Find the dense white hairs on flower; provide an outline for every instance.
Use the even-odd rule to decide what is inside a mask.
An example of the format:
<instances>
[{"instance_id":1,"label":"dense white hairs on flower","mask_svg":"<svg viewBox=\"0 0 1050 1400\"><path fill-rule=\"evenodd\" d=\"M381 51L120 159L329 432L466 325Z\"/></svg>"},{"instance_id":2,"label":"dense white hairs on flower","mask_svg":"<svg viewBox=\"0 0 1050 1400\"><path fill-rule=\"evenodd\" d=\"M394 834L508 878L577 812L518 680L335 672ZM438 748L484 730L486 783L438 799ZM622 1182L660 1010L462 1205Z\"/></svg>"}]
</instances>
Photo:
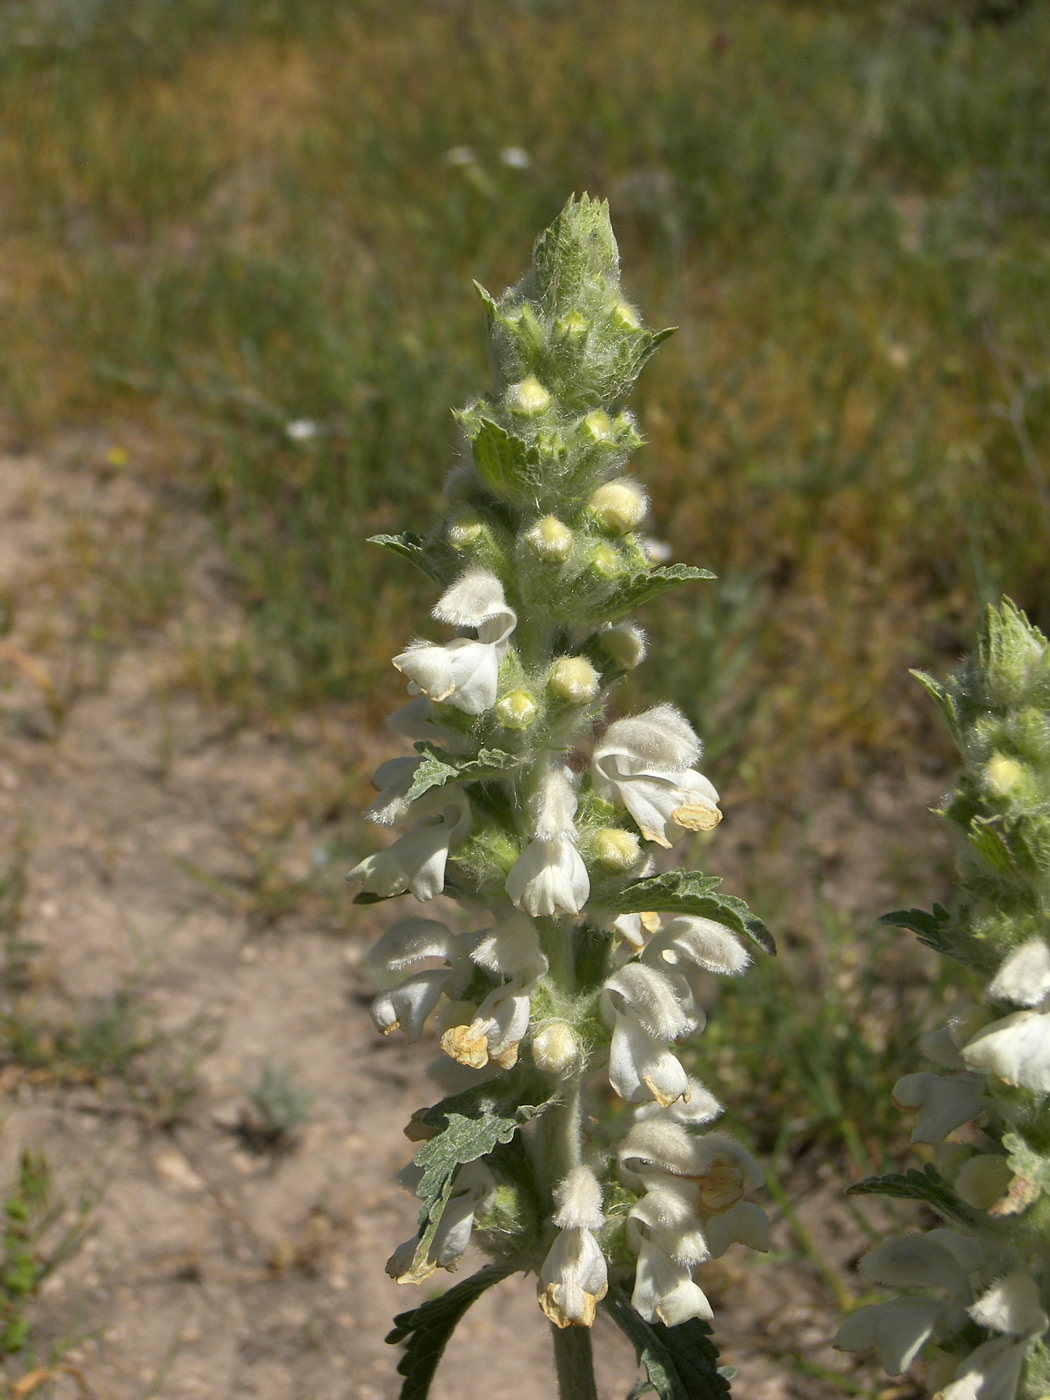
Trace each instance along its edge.
<instances>
[{"instance_id":1,"label":"dense white hairs on flower","mask_svg":"<svg viewBox=\"0 0 1050 1400\"><path fill-rule=\"evenodd\" d=\"M1045 1331L1050 1322L1041 1305L1039 1287L1032 1275L1026 1271L1014 1273L998 1281L981 1296L968 1310L974 1321L990 1330L1016 1336L1027 1336Z\"/></svg>"},{"instance_id":2,"label":"dense white hairs on flower","mask_svg":"<svg viewBox=\"0 0 1050 1400\"><path fill-rule=\"evenodd\" d=\"M688 1175L693 1164L693 1139L682 1127L661 1117L642 1120L633 1124L619 1149L620 1166L628 1175L638 1177L651 1170L666 1171L679 1175Z\"/></svg>"},{"instance_id":3,"label":"dense white hairs on flower","mask_svg":"<svg viewBox=\"0 0 1050 1400\"><path fill-rule=\"evenodd\" d=\"M679 1123L692 1126L700 1126L715 1119L724 1111L722 1105L699 1080L690 1076L688 1097L677 1101L665 1108L654 1102L639 1105L633 1112L636 1120L657 1116Z\"/></svg>"},{"instance_id":4,"label":"dense white hairs on flower","mask_svg":"<svg viewBox=\"0 0 1050 1400\"><path fill-rule=\"evenodd\" d=\"M646 956L685 967L731 975L740 974L750 963L752 958L730 929L712 920L696 916L681 916L672 920L650 943Z\"/></svg>"},{"instance_id":5,"label":"dense white hairs on flower","mask_svg":"<svg viewBox=\"0 0 1050 1400\"><path fill-rule=\"evenodd\" d=\"M560 1228L580 1228L594 1231L600 1229L606 1220L602 1212L602 1193L601 1186L592 1170L583 1164L577 1164L559 1184L553 1193L557 1208L552 1222Z\"/></svg>"},{"instance_id":6,"label":"dense white hairs on flower","mask_svg":"<svg viewBox=\"0 0 1050 1400\"><path fill-rule=\"evenodd\" d=\"M1043 1094L1050 1092L1050 1015L1019 1011L992 1023L979 1032L960 1052L969 1069L987 1074L994 1074L1007 1083Z\"/></svg>"},{"instance_id":7,"label":"dense white hairs on flower","mask_svg":"<svg viewBox=\"0 0 1050 1400\"><path fill-rule=\"evenodd\" d=\"M534 840L525 847L506 878L505 889L510 900L535 918L556 916L560 912L577 915L586 903L590 890L589 878L585 864L570 836L562 836L551 840Z\"/></svg>"},{"instance_id":8,"label":"dense white hairs on flower","mask_svg":"<svg viewBox=\"0 0 1050 1400\"><path fill-rule=\"evenodd\" d=\"M573 819L577 809L578 799L572 783L571 772L563 765L556 765L545 774L529 804L534 826L533 833L536 838L542 840L553 840L562 836L575 834Z\"/></svg>"},{"instance_id":9,"label":"dense white hairs on flower","mask_svg":"<svg viewBox=\"0 0 1050 1400\"><path fill-rule=\"evenodd\" d=\"M700 756L701 744L692 728L675 706L666 702L638 715L618 720L610 725L595 748L595 757L610 752L623 752L645 762L658 771L672 772L690 768Z\"/></svg>"},{"instance_id":10,"label":"dense white hairs on flower","mask_svg":"<svg viewBox=\"0 0 1050 1400\"><path fill-rule=\"evenodd\" d=\"M433 609L434 618L450 625L476 627L486 620L507 609L503 587L499 579L488 570L470 570L447 589Z\"/></svg>"},{"instance_id":11,"label":"dense white hairs on flower","mask_svg":"<svg viewBox=\"0 0 1050 1400\"><path fill-rule=\"evenodd\" d=\"M1008 1002L1021 1007L1036 1007L1050 992L1050 949L1042 938L1034 937L1012 951L1002 963L995 978L986 991L991 1000Z\"/></svg>"},{"instance_id":12,"label":"dense white hairs on flower","mask_svg":"<svg viewBox=\"0 0 1050 1400\"><path fill-rule=\"evenodd\" d=\"M471 957L478 965L502 976L523 974L528 981L543 975L547 969L547 961L541 950L534 920L526 914L515 912L495 929L488 932L478 940L471 952Z\"/></svg>"},{"instance_id":13,"label":"dense white hairs on flower","mask_svg":"<svg viewBox=\"0 0 1050 1400\"><path fill-rule=\"evenodd\" d=\"M632 1206L629 1215L629 1238L636 1241L635 1226L645 1226L649 1235L658 1237L663 1247L678 1263L691 1267L707 1259L710 1253L705 1231L693 1207L693 1198L695 1194L692 1190L676 1190L672 1181L670 1189L665 1185L651 1183L645 1195Z\"/></svg>"},{"instance_id":14,"label":"dense white hairs on flower","mask_svg":"<svg viewBox=\"0 0 1050 1400\"><path fill-rule=\"evenodd\" d=\"M392 925L384 932L368 954L368 961L373 967L395 972L428 958L441 958L450 963L458 950L458 937L439 921L416 918L408 918Z\"/></svg>"},{"instance_id":15,"label":"dense white hairs on flower","mask_svg":"<svg viewBox=\"0 0 1050 1400\"><path fill-rule=\"evenodd\" d=\"M629 963L605 982L602 999L613 1009L631 1017L658 1040L673 1040L691 1028L691 1021L683 1005L683 999L677 992L671 976L640 963Z\"/></svg>"}]
</instances>

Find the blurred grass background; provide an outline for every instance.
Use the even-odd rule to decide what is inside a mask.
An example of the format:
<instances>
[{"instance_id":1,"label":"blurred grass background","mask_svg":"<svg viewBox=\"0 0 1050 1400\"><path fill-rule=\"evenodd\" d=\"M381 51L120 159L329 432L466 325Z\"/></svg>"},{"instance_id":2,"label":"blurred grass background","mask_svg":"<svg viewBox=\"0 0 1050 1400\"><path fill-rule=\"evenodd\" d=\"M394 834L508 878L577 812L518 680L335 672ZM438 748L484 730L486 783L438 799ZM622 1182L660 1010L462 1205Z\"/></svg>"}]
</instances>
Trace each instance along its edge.
<instances>
[{"instance_id":1,"label":"blurred grass background","mask_svg":"<svg viewBox=\"0 0 1050 1400\"><path fill-rule=\"evenodd\" d=\"M965 648L978 607L1004 590L1047 625L1050 242L1050 14L1045 3L790 3L786 0L537 0L392 4L368 0L9 0L0 9L0 390L8 439L37 442L70 424L91 423L120 441L132 423L148 433L150 467L211 512L254 623L250 640L207 669L208 684L267 708L372 695L377 718L399 690L387 658L421 616L417 582L362 545L366 533L426 523L456 446L449 409L485 385L483 322L470 277L498 291L522 272L534 237L574 189L609 197L629 288L650 322L683 327L644 376L634 402L649 440L636 469L654 491L654 523L680 556L715 568L723 581L650 615L655 662L643 684L672 694L708 737L710 761L761 782L761 771L790 775L820 751L856 782L870 756L909 751L925 723L905 671Z\"/></svg>"}]
</instances>

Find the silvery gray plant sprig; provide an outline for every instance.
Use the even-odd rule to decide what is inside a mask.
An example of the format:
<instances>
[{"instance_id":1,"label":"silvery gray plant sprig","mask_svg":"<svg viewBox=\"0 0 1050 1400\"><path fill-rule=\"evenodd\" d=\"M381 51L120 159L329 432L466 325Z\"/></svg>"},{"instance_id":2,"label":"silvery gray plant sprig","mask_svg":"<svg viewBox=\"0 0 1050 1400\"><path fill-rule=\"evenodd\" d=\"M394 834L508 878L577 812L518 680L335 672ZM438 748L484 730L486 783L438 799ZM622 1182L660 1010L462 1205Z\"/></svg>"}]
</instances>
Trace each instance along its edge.
<instances>
[{"instance_id":1,"label":"silvery gray plant sprig","mask_svg":"<svg viewBox=\"0 0 1050 1400\"><path fill-rule=\"evenodd\" d=\"M932 1068L906 1074L894 1088L894 1101L917 1114L912 1141L934 1146L932 1164L860 1183L852 1191L922 1200L946 1222L938 1228L888 1239L862 1259L861 1272L874 1285L900 1290L901 1297L855 1310L839 1328L835 1345L851 1351L873 1348L890 1374L902 1374L920 1357L926 1362L928 1388L941 1400L1044 1400L1050 1392L1050 1036L1050 646L1009 599L989 609L976 651L945 685L915 673L939 706L963 757L964 771L940 811L963 837L958 880L950 906L891 913L883 921L914 930L924 942L987 982L982 1003L955 1006L944 1027L926 1037L923 1050Z\"/></svg>"},{"instance_id":2,"label":"silvery gray plant sprig","mask_svg":"<svg viewBox=\"0 0 1050 1400\"><path fill-rule=\"evenodd\" d=\"M353 870L363 904L408 894L423 903L443 894L461 905L462 927L411 914L390 926L371 951L371 965L389 984L372 1005L376 1027L418 1041L431 1021L444 1054L436 1074L453 1093L414 1116L405 1133L421 1146L401 1179L421 1200L417 1234L394 1252L387 1270L400 1283L418 1283L457 1266L472 1238L494 1262L466 1282L398 1319L391 1341L406 1341L404 1395L421 1400L452 1328L481 1291L515 1271L535 1274L540 1306L553 1325L560 1393L577 1400L595 1396L589 1330L601 1305L630 1337L661 1400L727 1395L707 1323L713 1314L695 1270L736 1243L767 1249L768 1221L746 1194L763 1180L757 1162L729 1135L706 1131L721 1105L684 1067L675 1048L704 1028L704 978L743 973L755 948L774 951L765 926L705 873L656 870L653 855L719 823L718 793L696 767L702 746L684 716L668 702L605 724L611 690L646 656L646 636L628 614L671 588L714 576L699 567L656 565L643 535L647 494L624 470L641 437L623 401L666 332L649 332L620 292L617 248L605 203L573 198L536 244L531 272L497 301L478 287L487 317L493 389L457 415L465 436L464 460L447 481L448 515L428 534L381 535L374 541L418 565L439 592L432 614L445 636L412 642L394 658L411 697L389 722L416 750L380 765L371 817L404 833ZM601 1108L610 1087L629 1115Z\"/></svg>"}]
</instances>

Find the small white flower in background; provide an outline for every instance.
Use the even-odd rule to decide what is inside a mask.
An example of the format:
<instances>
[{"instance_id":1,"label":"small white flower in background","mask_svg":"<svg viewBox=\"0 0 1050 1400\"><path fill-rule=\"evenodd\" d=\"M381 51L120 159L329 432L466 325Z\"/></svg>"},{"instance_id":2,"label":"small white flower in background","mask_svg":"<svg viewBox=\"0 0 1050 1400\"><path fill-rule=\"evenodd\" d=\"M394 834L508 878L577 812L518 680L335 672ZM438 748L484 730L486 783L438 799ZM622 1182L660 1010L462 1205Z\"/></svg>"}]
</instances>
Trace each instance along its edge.
<instances>
[{"instance_id":1,"label":"small white flower in background","mask_svg":"<svg viewBox=\"0 0 1050 1400\"><path fill-rule=\"evenodd\" d=\"M500 581L492 574L480 569L466 574L446 591L432 612L435 619L459 628L468 628L476 632L476 638L460 637L445 645L415 643L393 659L394 666L410 679L410 693L446 703L470 715L478 715L493 707L497 697L499 668L516 624L516 613L507 606Z\"/></svg>"},{"instance_id":2,"label":"small white flower in background","mask_svg":"<svg viewBox=\"0 0 1050 1400\"><path fill-rule=\"evenodd\" d=\"M540 1269L538 1295L542 1311L559 1329L574 1325L590 1327L594 1323L597 1303L605 1296L608 1286L607 1262L595 1235L604 1225L601 1187L592 1171L584 1165L576 1165L555 1190L554 1198L557 1208L552 1220L559 1232Z\"/></svg>"},{"instance_id":3,"label":"small white flower in background","mask_svg":"<svg viewBox=\"0 0 1050 1400\"><path fill-rule=\"evenodd\" d=\"M444 163L451 167L460 167L475 164L477 160L477 155L473 148L468 145L460 145L447 149L443 156Z\"/></svg>"},{"instance_id":4,"label":"small white flower in background","mask_svg":"<svg viewBox=\"0 0 1050 1400\"><path fill-rule=\"evenodd\" d=\"M700 744L689 724L673 706L665 704L633 717L618 720L611 724L595 747L592 762L592 780L596 793L608 802L626 807L637 823L644 838L668 848L691 831L711 830L721 819L717 793L712 784L692 767L700 755Z\"/></svg>"},{"instance_id":5,"label":"small white flower in background","mask_svg":"<svg viewBox=\"0 0 1050 1400\"><path fill-rule=\"evenodd\" d=\"M318 425L315 421L307 419L299 419L290 421L285 424L285 434L291 441L300 443L309 441L316 437L319 431Z\"/></svg>"},{"instance_id":6,"label":"small white flower in background","mask_svg":"<svg viewBox=\"0 0 1050 1400\"><path fill-rule=\"evenodd\" d=\"M531 157L527 150L519 146L507 146L501 149L499 156L501 163L510 168L517 169L527 169L531 164Z\"/></svg>"}]
</instances>

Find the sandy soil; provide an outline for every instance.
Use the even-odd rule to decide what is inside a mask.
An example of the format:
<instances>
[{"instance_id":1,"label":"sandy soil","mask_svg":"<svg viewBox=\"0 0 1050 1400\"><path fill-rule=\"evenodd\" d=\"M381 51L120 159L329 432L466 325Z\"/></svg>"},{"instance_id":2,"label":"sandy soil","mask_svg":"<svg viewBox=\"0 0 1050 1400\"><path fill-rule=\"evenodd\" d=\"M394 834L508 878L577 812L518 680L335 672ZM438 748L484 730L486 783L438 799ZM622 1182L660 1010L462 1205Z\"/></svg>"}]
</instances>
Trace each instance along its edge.
<instances>
[{"instance_id":1,"label":"sandy soil","mask_svg":"<svg viewBox=\"0 0 1050 1400\"><path fill-rule=\"evenodd\" d=\"M173 1033L133 1068L131 1085L112 1075L57 1076L15 1064L4 1067L0 1183L8 1182L22 1146L45 1151L72 1215L82 1192L99 1191L84 1246L49 1279L32 1308L39 1365L58 1353L68 1368L31 1393L122 1400L258 1397L262 1400L394 1400L397 1354L381 1340L394 1314L422 1299L386 1279L382 1264L394 1245L414 1232L414 1203L392 1180L411 1153L400 1126L435 1094L422 1075L427 1056L374 1034L360 961L377 923L336 902L355 803L386 742L335 709L276 723L245 723L184 685L188 639L235 635L241 623L207 527L173 499L108 461L102 444L75 440L46 454L0 457L0 590L12 600L13 623L0 652L0 849L28 832L30 852L21 936L38 944L17 1013L30 1021L83 1022L119 990L133 985L149 1025ZM778 1365L777 1354L801 1349L814 1365L867 1376L827 1347L835 1320L825 1291L777 1213L772 1260L730 1254L709 1276L723 1358L741 1369L734 1393L751 1400L832 1397L838 1388ZM921 813L939 791L937 774L884 775L861 794L830 793L816 811L811 841L824 864L826 891L844 912L884 908L896 894L883 875L888 841L900 841L900 812ZM529 1281L510 1280L471 1311L438 1373L433 1400L480 1392L489 1400L555 1394L548 1339ZM96 625L107 554L143 539L190 561L188 591L172 615L99 638ZM239 1131L247 1092L265 1060L287 1068L315 1097L312 1117L292 1151L255 1151ZM801 1164L786 1184L799 1214L836 1268L863 1248L834 1167ZM761 858L762 823L730 795L716 863L733 876ZM611 1325L600 1327L597 1352L602 1397L624 1397L635 1377L633 1355ZM195 1091L175 1118L180 1054L188 1054ZM11 1387L28 1366L24 1355L6 1363Z\"/></svg>"}]
</instances>

